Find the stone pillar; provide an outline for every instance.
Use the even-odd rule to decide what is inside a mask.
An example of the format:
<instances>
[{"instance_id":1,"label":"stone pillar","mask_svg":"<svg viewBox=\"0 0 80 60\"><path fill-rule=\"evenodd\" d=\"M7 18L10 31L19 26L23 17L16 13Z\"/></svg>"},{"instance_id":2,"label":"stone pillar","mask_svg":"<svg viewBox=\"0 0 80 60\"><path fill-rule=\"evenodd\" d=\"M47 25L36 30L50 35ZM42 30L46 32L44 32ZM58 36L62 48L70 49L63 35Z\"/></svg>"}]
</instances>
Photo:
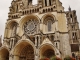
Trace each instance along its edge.
<instances>
[{"instance_id":1,"label":"stone pillar","mask_svg":"<svg viewBox=\"0 0 80 60\"><path fill-rule=\"evenodd\" d=\"M9 56L9 60L13 60L13 56L14 57L11 53Z\"/></svg>"},{"instance_id":2,"label":"stone pillar","mask_svg":"<svg viewBox=\"0 0 80 60\"><path fill-rule=\"evenodd\" d=\"M40 27L40 32L43 32L43 24L41 22Z\"/></svg>"},{"instance_id":3,"label":"stone pillar","mask_svg":"<svg viewBox=\"0 0 80 60\"><path fill-rule=\"evenodd\" d=\"M43 6L45 6L45 0L43 0Z\"/></svg>"},{"instance_id":4,"label":"stone pillar","mask_svg":"<svg viewBox=\"0 0 80 60\"><path fill-rule=\"evenodd\" d=\"M40 45L40 36L37 37L39 37L38 42L38 48Z\"/></svg>"},{"instance_id":5,"label":"stone pillar","mask_svg":"<svg viewBox=\"0 0 80 60\"><path fill-rule=\"evenodd\" d=\"M49 0L47 0L47 6L49 6Z\"/></svg>"},{"instance_id":6,"label":"stone pillar","mask_svg":"<svg viewBox=\"0 0 80 60\"><path fill-rule=\"evenodd\" d=\"M5 37L9 36L7 35L8 31L8 27L7 29L6 27L4 37Z\"/></svg>"},{"instance_id":7,"label":"stone pillar","mask_svg":"<svg viewBox=\"0 0 80 60\"><path fill-rule=\"evenodd\" d=\"M35 46L37 46L37 36L35 36Z\"/></svg>"},{"instance_id":8,"label":"stone pillar","mask_svg":"<svg viewBox=\"0 0 80 60\"><path fill-rule=\"evenodd\" d=\"M15 40L17 40L15 38L11 38L10 43L10 48L13 48L15 44Z\"/></svg>"},{"instance_id":9,"label":"stone pillar","mask_svg":"<svg viewBox=\"0 0 80 60\"><path fill-rule=\"evenodd\" d=\"M15 44L15 39L13 39L13 48Z\"/></svg>"},{"instance_id":10,"label":"stone pillar","mask_svg":"<svg viewBox=\"0 0 80 60\"><path fill-rule=\"evenodd\" d=\"M39 60L39 55L38 51L39 51L37 47L36 49L35 56L35 60Z\"/></svg>"},{"instance_id":11,"label":"stone pillar","mask_svg":"<svg viewBox=\"0 0 80 60\"><path fill-rule=\"evenodd\" d=\"M19 32L19 27L20 29L19 25L17 25L16 34L20 33Z\"/></svg>"},{"instance_id":12,"label":"stone pillar","mask_svg":"<svg viewBox=\"0 0 80 60\"><path fill-rule=\"evenodd\" d=\"M35 60L39 60L39 52L40 40L40 35L37 35L35 38L35 44L36 48L35 55ZM37 39L37 37L38 37L38 38Z\"/></svg>"},{"instance_id":13,"label":"stone pillar","mask_svg":"<svg viewBox=\"0 0 80 60\"><path fill-rule=\"evenodd\" d=\"M58 20L55 20L55 24L54 22L55 26L55 31L59 31L58 26Z\"/></svg>"},{"instance_id":14,"label":"stone pillar","mask_svg":"<svg viewBox=\"0 0 80 60\"><path fill-rule=\"evenodd\" d=\"M10 39L10 50L12 46L12 41Z\"/></svg>"}]
</instances>

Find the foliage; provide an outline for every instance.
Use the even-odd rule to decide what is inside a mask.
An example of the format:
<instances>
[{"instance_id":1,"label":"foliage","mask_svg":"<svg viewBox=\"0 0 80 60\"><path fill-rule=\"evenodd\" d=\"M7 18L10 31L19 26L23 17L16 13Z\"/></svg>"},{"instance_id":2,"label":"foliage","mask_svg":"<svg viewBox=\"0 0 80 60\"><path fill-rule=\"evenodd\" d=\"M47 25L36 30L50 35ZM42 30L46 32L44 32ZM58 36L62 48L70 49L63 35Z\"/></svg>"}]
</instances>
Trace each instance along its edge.
<instances>
[{"instance_id":1,"label":"foliage","mask_svg":"<svg viewBox=\"0 0 80 60\"><path fill-rule=\"evenodd\" d=\"M58 57L55 56L51 57L51 59L49 60L62 60Z\"/></svg>"},{"instance_id":2,"label":"foliage","mask_svg":"<svg viewBox=\"0 0 80 60\"><path fill-rule=\"evenodd\" d=\"M67 56L63 59L66 60L71 60L70 56Z\"/></svg>"},{"instance_id":3,"label":"foliage","mask_svg":"<svg viewBox=\"0 0 80 60\"><path fill-rule=\"evenodd\" d=\"M61 58L57 57L56 56L56 60L61 60Z\"/></svg>"},{"instance_id":4,"label":"foliage","mask_svg":"<svg viewBox=\"0 0 80 60\"><path fill-rule=\"evenodd\" d=\"M66 60L75 60L75 58L68 56L67 56L63 59Z\"/></svg>"},{"instance_id":5,"label":"foliage","mask_svg":"<svg viewBox=\"0 0 80 60\"><path fill-rule=\"evenodd\" d=\"M49 59L51 60L56 60L56 56L54 56Z\"/></svg>"},{"instance_id":6,"label":"foliage","mask_svg":"<svg viewBox=\"0 0 80 60\"><path fill-rule=\"evenodd\" d=\"M51 58L43 57L39 60L61 60L59 57L53 56Z\"/></svg>"}]
</instances>

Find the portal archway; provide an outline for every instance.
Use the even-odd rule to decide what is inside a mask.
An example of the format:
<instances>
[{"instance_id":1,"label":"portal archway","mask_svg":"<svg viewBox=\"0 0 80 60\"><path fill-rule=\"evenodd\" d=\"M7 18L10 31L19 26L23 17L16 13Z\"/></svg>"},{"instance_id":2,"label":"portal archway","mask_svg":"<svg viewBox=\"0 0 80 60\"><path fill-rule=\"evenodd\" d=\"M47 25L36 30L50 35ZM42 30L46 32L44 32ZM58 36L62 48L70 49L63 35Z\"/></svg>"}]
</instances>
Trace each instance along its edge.
<instances>
[{"instance_id":1,"label":"portal archway","mask_svg":"<svg viewBox=\"0 0 80 60\"><path fill-rule=\"evenodd\" d=\"M15 55L14 60L16 59L19 60L34 60L35 58L34 53L35 55L35 48L33 43L27 40L22 40L21 42L20 40L14 48L13 53L14 57Z\"/></svg>"},{"instance_id":2,"label":"portal archway","mask_svg":"<svg viewBox=\"0 0 80 60\"><path fill-rule=\"evenodd\" d=\"M50 49L48 49L44 51L42 55L45 57L49 58L55 55L54 50Z\"/></svg>"},{"instance_id":3,"label":"portal archway","mask_svg":"<svg viewBox=\"0 0 80 60\"><path fill-rule=\"evenodd\" d=\"M34 60L34 51L32 46L30 45L26 45L28 46L25 46L22 50L20 54L20 60Z\"/></svg>"},{"instance_id":4,"label":"portal archway","mask_svg":"<svg viewBox=\"0 0 80 60\"><path fill-rule=\"evenodd\" d=\"M9 60L9 52L6 48L2 48L0 51L0 60Z\"/></svg>"},{"instance_id":5,"label":"portal archway","mask_svg":"<svg viewBox=\"0 0 80 60\"><path fill-rule=\"evenodd\" d=\"M46 44L40 48L40 59L44 57L48 58L52 58L50 57L55 56L55 52L53 48L49 45L46 45Z\"/></svg>"}]
</instances>

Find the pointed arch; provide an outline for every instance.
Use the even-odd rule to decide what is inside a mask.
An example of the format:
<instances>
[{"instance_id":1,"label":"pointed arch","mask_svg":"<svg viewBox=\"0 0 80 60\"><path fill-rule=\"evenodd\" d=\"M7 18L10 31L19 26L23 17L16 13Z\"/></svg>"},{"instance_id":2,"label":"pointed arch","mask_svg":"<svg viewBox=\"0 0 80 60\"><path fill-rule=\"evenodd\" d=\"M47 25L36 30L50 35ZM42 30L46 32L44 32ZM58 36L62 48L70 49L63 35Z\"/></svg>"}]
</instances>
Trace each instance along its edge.
<instances>
[{"instance_id":1,"label":"pointed arch","mask_svg":"<svg viewBox=\"0 0 80 60\"><path fill-rule=\"evenodd\" d=\"M16 34L18 25L18 22L13 20L8 22L7 22L5 30L5 37L9 37L8 38L12 36L12 34Z\"/></svg>"},{"instance_id":2,"label":"pointed arch","mask_svg":"<svg viewBox=\"0 0 80 60\"><path fill-rule=\"evenodd\" d=\"M0 60L9 60L9 49L6 47L1 47L0 52Z\"/></svg>"},{"instance_id":3,"label":"pointed arch","mask_svg":"<svg viewBox=\"0 0 80 60\"><path fill-rule=\"evenodd\" d=\"M42 45L41 44L39 53L40 55L40 60L42 57L46 57L49 58L53 56L55 56L56 49L52 44L46 43ZM44 50L44 48L45 48L45 49Z\"/></svg>"},{"instance_id":4,"label":"pointed arch","mask_svg":"<svg viewBox=\"0 0 80 60\"><path fill-rule=\"evenodd\" d=\"M41 19L44 24L45 21L44 20L48 17L52 17L55 22L56 18L53 14L48 14L50 13L43 15Z\"/></svg>"},{"instance_id":5,"label":"pointed arch","mask_svg":"<svg viewBox=\"0 0 80 60\"><path fill-rule=\"evenodd\" d=\"M39 30L39 28L37 28L41 25L39 25L40 21L40 18L38 16L34 15L27 15L25 16L20 20L19 25L20 26L19 30L23 32L20 34L24 34L24 32L28 33L29 34L34 34L38 32ZM32 30L30 33L28 29L25 28L28 26L30 26L31 24L32 21L34 24L32 26L34 25L35 29L34 28L32 33ZM27 24L28 22L28 25ZM30 28L31 27L29 27L29 28ZM26 32L27 31L29 32ZM35 32L34 33L34 31L35 31ZM30 24L30 25L29 25L29 24Z\"/></svg>"},{"instance_id":6,"label":"pointed arch","mask_svg":"<svg viewBox=\"0 0 80 60\"><path fill-rule=\"evenodd\" d=\"M23 17L19 22L19 24L20 26L24 24L27 20L31 19L35 19L39 22L40 22L40 18L36 15L27 15Z\"/></svg>"},{"instance_id":7,"label":"pointed arch","mask_svg":"<svg viewBox=\"0 0 80 60\"><path fill-rule=\"evenodd\" d=\"M34 43L29 40L20 40L20 42L19 40L13 49L13 55L17 55L20 56L20 54L23 48L24 48L29 45L33 48L35 54L35 49L36 49L34 45Z\"/></svg>"},{"instance_id":8,"label":"pointed arch","mask_svg":"<svg viewBox=\"0 0 80 60\"><path fill-rule=\"evenodd\" d=\"M47 14L43 15L41 19L43 24L44 24L45 29L43 29L47 32L52 32L53 31L54 33L55 29L54 31L55 27L55 21L56 19L54 15L52 14ZM53 28L54 28L54 29L53 30Z\"/></svg>"}]
</instances>

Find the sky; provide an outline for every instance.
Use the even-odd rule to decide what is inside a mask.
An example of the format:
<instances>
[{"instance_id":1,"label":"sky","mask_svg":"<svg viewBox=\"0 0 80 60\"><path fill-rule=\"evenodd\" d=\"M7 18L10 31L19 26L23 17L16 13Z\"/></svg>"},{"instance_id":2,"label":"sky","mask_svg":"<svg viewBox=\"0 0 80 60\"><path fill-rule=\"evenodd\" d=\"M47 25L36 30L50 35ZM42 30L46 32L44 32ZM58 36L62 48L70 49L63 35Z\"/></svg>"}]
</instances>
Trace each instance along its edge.
<instances>
[{"instance_id":1,"label":"sky","mask_svg":"<svg viewBox=\"0 0 80 60\"><path fill-rule=\"evenodd\" d=\"M10 8L11 2L13 0L1 0L0 3L0 35L4 36L4 34L6 22L8 18L9 6ZM65 11L67 11L69 6L70 6L72 10L76 10L78 22L80 23L80 19L79 21L80 17L80 0L59 0L63 3L62 4L65 9ZM37 0L33 0L33 4L37 4ZM80 24L79 25L80 27Z\"/></svg>"}]
</instances>

